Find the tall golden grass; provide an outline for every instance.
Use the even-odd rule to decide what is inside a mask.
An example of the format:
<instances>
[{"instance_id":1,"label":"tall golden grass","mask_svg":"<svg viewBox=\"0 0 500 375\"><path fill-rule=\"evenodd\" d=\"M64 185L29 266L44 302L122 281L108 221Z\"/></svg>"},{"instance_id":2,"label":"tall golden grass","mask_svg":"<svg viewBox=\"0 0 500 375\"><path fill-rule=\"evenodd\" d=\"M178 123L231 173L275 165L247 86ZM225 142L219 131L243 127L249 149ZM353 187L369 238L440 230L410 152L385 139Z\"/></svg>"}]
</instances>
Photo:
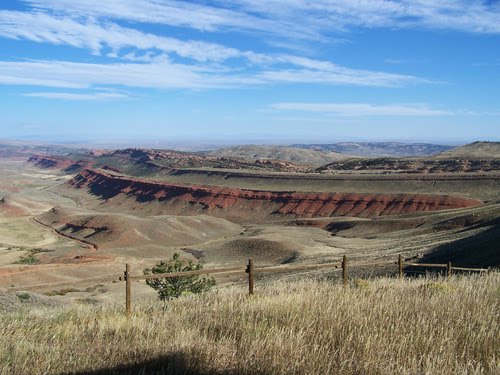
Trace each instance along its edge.
<instances>
[{"instance_id":1,"label":"tall golden grass","mask_svg":"<svg viewBox=\"0 0 500 375\"><path fill-rule=\"evenodd\" d=\"M164 310L159 304L137 307L129 321L124 315L122 306L102 308L83 306L66 310L45 310L5 314L0 317L0 370L2 374L114 373L121 374L129 373L264 374L500 374L500 274L490 274L483 276L436 279L399 280L390 278L354 281L347 290L331 282L309 280L258 285L258 295L248 298L244 289L235 287L216 290L201 296L185 297L169 303Z\"/></svg>"}]
</instances>

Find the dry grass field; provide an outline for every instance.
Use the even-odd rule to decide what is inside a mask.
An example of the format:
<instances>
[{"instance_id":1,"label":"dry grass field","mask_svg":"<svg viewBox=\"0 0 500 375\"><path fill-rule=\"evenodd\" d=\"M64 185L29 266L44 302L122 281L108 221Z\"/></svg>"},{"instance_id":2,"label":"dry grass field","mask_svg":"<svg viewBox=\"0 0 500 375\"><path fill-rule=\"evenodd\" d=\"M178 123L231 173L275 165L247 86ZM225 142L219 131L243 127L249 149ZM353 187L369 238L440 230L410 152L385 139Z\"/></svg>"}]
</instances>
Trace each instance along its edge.
<instances>
[{"instance_id":1,"label":"dry grass field","mask_svg":"<svg viewBox=\"0 0 500 375\"><path fill-rule=\"evenodd\" d=\"M185 296L164 306L152 301L136 307L128 321L121 307L94 307L87 305L47 308L30 306L31 294L17 294L23 308L0 314L0 374L60 374L64 373L97 374L364 374L500 374L500 274L493 273L482 276L441 279L390 279L354 280L347 289L328 280L314 281L276 282L259 286L257 295L249 298L244 289L238 287L220 288L201 296Z\"/></svg>"}]
</instances>

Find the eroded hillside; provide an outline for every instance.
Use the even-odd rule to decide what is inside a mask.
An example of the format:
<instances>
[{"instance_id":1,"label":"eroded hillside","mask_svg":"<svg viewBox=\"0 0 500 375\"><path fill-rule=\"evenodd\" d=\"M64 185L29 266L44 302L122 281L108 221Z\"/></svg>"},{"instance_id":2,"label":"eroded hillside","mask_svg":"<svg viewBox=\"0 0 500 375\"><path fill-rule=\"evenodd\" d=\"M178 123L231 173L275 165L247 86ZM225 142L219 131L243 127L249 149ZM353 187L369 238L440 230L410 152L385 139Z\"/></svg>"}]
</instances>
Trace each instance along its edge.
<instances>
[{"instance_id":1,"label":"eroded hillside","mask_svg":"<svg viewBox=\"0 0 500 375\"><path fill-rule=\"evenodd\" d=\"M99 171L86 169L69 182L75 188L88 188L89 192L109 201L113 199L128 199L143 204L155 201L163 205L154 209L170 214L194 214L205 213L241 221L251 221L285 217L321 217L340 216L373 217L424 211L430 211L468 207L481 204L479 200L437 195L399 195L338 193L275 192L237 189L165 183L134 179L129 177L118 176Z\"/></svg>"}]
</instances>

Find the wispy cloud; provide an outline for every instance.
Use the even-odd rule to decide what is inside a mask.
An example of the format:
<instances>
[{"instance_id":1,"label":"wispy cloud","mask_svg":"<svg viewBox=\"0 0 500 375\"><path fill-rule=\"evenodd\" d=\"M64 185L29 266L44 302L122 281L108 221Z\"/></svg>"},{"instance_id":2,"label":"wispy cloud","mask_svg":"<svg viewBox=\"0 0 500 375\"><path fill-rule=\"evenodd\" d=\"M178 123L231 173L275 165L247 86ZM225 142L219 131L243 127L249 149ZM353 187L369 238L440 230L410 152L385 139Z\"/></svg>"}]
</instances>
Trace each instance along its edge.
<instances>
[{"instance_id":1,"label":"wispy cloud","mask_svg":"<svg viewBox=\"0 0 500 375\"><path fill-rule=\"evenodd\" d=\"M134 29L121 27L111 22L97 22L94 18L74 19L67 16L51 15L41 12L0 11L0 36L13 39L25 39L40 43L45 43L57 45L66 45L79 48L85 48L90 50L95 54L99 54L104 47L112 48L114 57L120 57L118 54L120 50L130 47L140 50L145 51L154 49L166 53L174 53L181 57L203 62L210 61L220 61L244 55L241 51L214 43L209 43L201 41L185 40L145 33ZM124 54L122 58L138 59L146 57L150 59L158 54L150 51L143 52L142 56L136 52Z\"/></svg>"},{"instance_id":2,"label":"wispy cloud","mask_svg":"<svg viewBox=\"0 0 500 375\"><path fill-rule=\"evenodd\" d=\"M188 1L156 0L137 0L133 1L109 0L23 0L28 4L43 9L52 9L87 16L115 18L127 20L193 28L206 31L222 31L226 30L257 31L282 35L294 38L320 38L330 31L346 31L353 27L378 28L403 28L456 30L474 33L500 33L500 6L494 2L463 0L432 1L426 0L317 0L313 1L303 0L232 0L217 0L208 5Z\"/></svg>"},{"instance_id":3,"label":"wispy cloud","mask_svg":"<svg viewBox=\"0 0 500 375\"><path fill-rule=\"evenodd\" d=\"M431 116L452 115L453 112L445 110L431 108L425 104L400 104L378 105L363 103L276 103L271 105L272 109L284 111L297 111L317 113L346 116Z\"/></svg>"},{"instance_id":4,"label":"wispy cloud","mask_svg":"<svg viewBox=\"0 0 500 375\"><path fill-rule=\"evenodd\" d=\"M238 3L240 11L249 12L262 15L268 19L277 19L283 22L289 20L300 18L303 25L307 25L311 32L323 33L329 31L347 31L353 27L376 28L395 28L434 29L455 30L474 33L500 33L500 25L498 21L500 14L500 6L492 2L463 0L452 0L440 1L418 0L317 0L313 2L306 0L285 1L281 0L234 0L231 4Z\"/></svg>"},{"instance_id":5,"label":"wispy cloud","mask_svg":"<svg viewBox=\"0 0 500 375\"><path fill-rule=\"evenodd\" d=\"M0 84L23 84L53 87L88 87L98 85L119 85L133 87L166 88L195 88L236 87L274 83L311 83L347 85L393 87L416 83L429 83L429 80L408 75L348 68L331 62L286 54L259 53L252 51L226 47L220 44L194 40L184 40L151 34L120 26L110 21L98 21L90 15L78 17L61 14L51 14L41 11L22 12L18 11L0 11L0 36L15 39L24 39L40 43L69 46L88 49L94 54L103 54L107 57L136 63L119 64L111 62L104 64L93 64L58 61L0 62ZM92 3L83 1L77 8ZM54 3L63 6L64 1Z\"/></svg>"},{"instance_id":6,"label":"wispy cloud","mask_svg":"<svg viewBox=\"0 0 500 375\"><path fill-rule=\"evenodd\" d=\"M9 62L0 62L0 83L17 84L55 87L80 88L90 88L94 86L106 86L113 85L148 88L203 88L202 73L196 71L190 66L175 64L168 62L145 64L128 63L124 64L102 64L80 63L61 61L43 61Z\"/></svg>"},{"instance_id":7,"label":"wispy cloud","mask_svg":"<svg viewBox=\"0 0 500 375\"><path fill-rule=\"evenodd\" d=\"M148 63L125 63L103 64L79 63L63 61L26 61L20 62L0 61L0 84L34 85L39 86L77 88L104 87L117 85L121 86L147 88L180 88L189 89L232 88L246 86L256 86L277 83L312 83L369 86L398 86L406 84L420 82L419 78L403 75L352 69L330 64L291 69L282 69L278 67L269 70L266 65L263 70L241 72L237 69L208 67L197 65L175 63L167 60ZM302 65L307 66L307 62Z\"/></svg>"},{"instance_id":8,"label":"wispy cloud","mask_svg":"<svg viewBox=\"0 0 500 375\"><path fill-rule=\"evenodd\" d=\"M124 1L120 0L84 0L80 1L66 0L22 0L30 5L43 10L54 10L82 16L90 16L98 18L107 18L180 27L186 27L209 32L235 30L255 32L271 33L294 38L319 38L320 34L308 27L302 26L298 23L287 20L272 19L264 14L252 14L236 3L229 3L224 1L214 2L210 5L206 5L189 1L149 0Z\"/></svg>"},{"instance_id":9,"label":"wispy cloud","mask_svg":"<svg viewBox=\"0 0 500 375\"><path fill-rule=\"evenodd\" d=\"M22 94L23 96L50 99L66 100L75 101L105 101L123 99L128 98L128 95L124 94L116 93L80 93L58 92L34 92L32 93L28 93Z\"/></svg>"}]
</instances>

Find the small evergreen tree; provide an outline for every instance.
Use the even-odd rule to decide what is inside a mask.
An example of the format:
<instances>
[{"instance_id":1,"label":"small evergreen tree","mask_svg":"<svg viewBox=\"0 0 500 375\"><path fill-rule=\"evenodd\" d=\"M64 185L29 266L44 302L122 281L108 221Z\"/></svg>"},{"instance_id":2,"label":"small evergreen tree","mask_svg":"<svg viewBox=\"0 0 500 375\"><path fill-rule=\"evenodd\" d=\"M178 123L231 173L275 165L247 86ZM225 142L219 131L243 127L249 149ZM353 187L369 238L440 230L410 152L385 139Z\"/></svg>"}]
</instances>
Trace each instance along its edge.
<instances>
[{"instance_id":1,"label":"small evergreen tree","mask_svg":"<svg viewBox=\"0 0 500 375\"><path fill-rule=\"evenodd\" d=\"M146 280L147 285L156 290L159 296L160 300L166 301L179 297L184 293L192 293L197 294L208 290L215 285L215 280L211 277L201 277L198 275L184 276L167 278L153 279ZM203 268L202 264L198 263L193 263L192 261L186 262L180 259L180 255L175 253L172 259L166 262L162 261L150 269L144 269L144 275L152 274L173 273L199 270Z\"/></svg>"}]
</instances>

